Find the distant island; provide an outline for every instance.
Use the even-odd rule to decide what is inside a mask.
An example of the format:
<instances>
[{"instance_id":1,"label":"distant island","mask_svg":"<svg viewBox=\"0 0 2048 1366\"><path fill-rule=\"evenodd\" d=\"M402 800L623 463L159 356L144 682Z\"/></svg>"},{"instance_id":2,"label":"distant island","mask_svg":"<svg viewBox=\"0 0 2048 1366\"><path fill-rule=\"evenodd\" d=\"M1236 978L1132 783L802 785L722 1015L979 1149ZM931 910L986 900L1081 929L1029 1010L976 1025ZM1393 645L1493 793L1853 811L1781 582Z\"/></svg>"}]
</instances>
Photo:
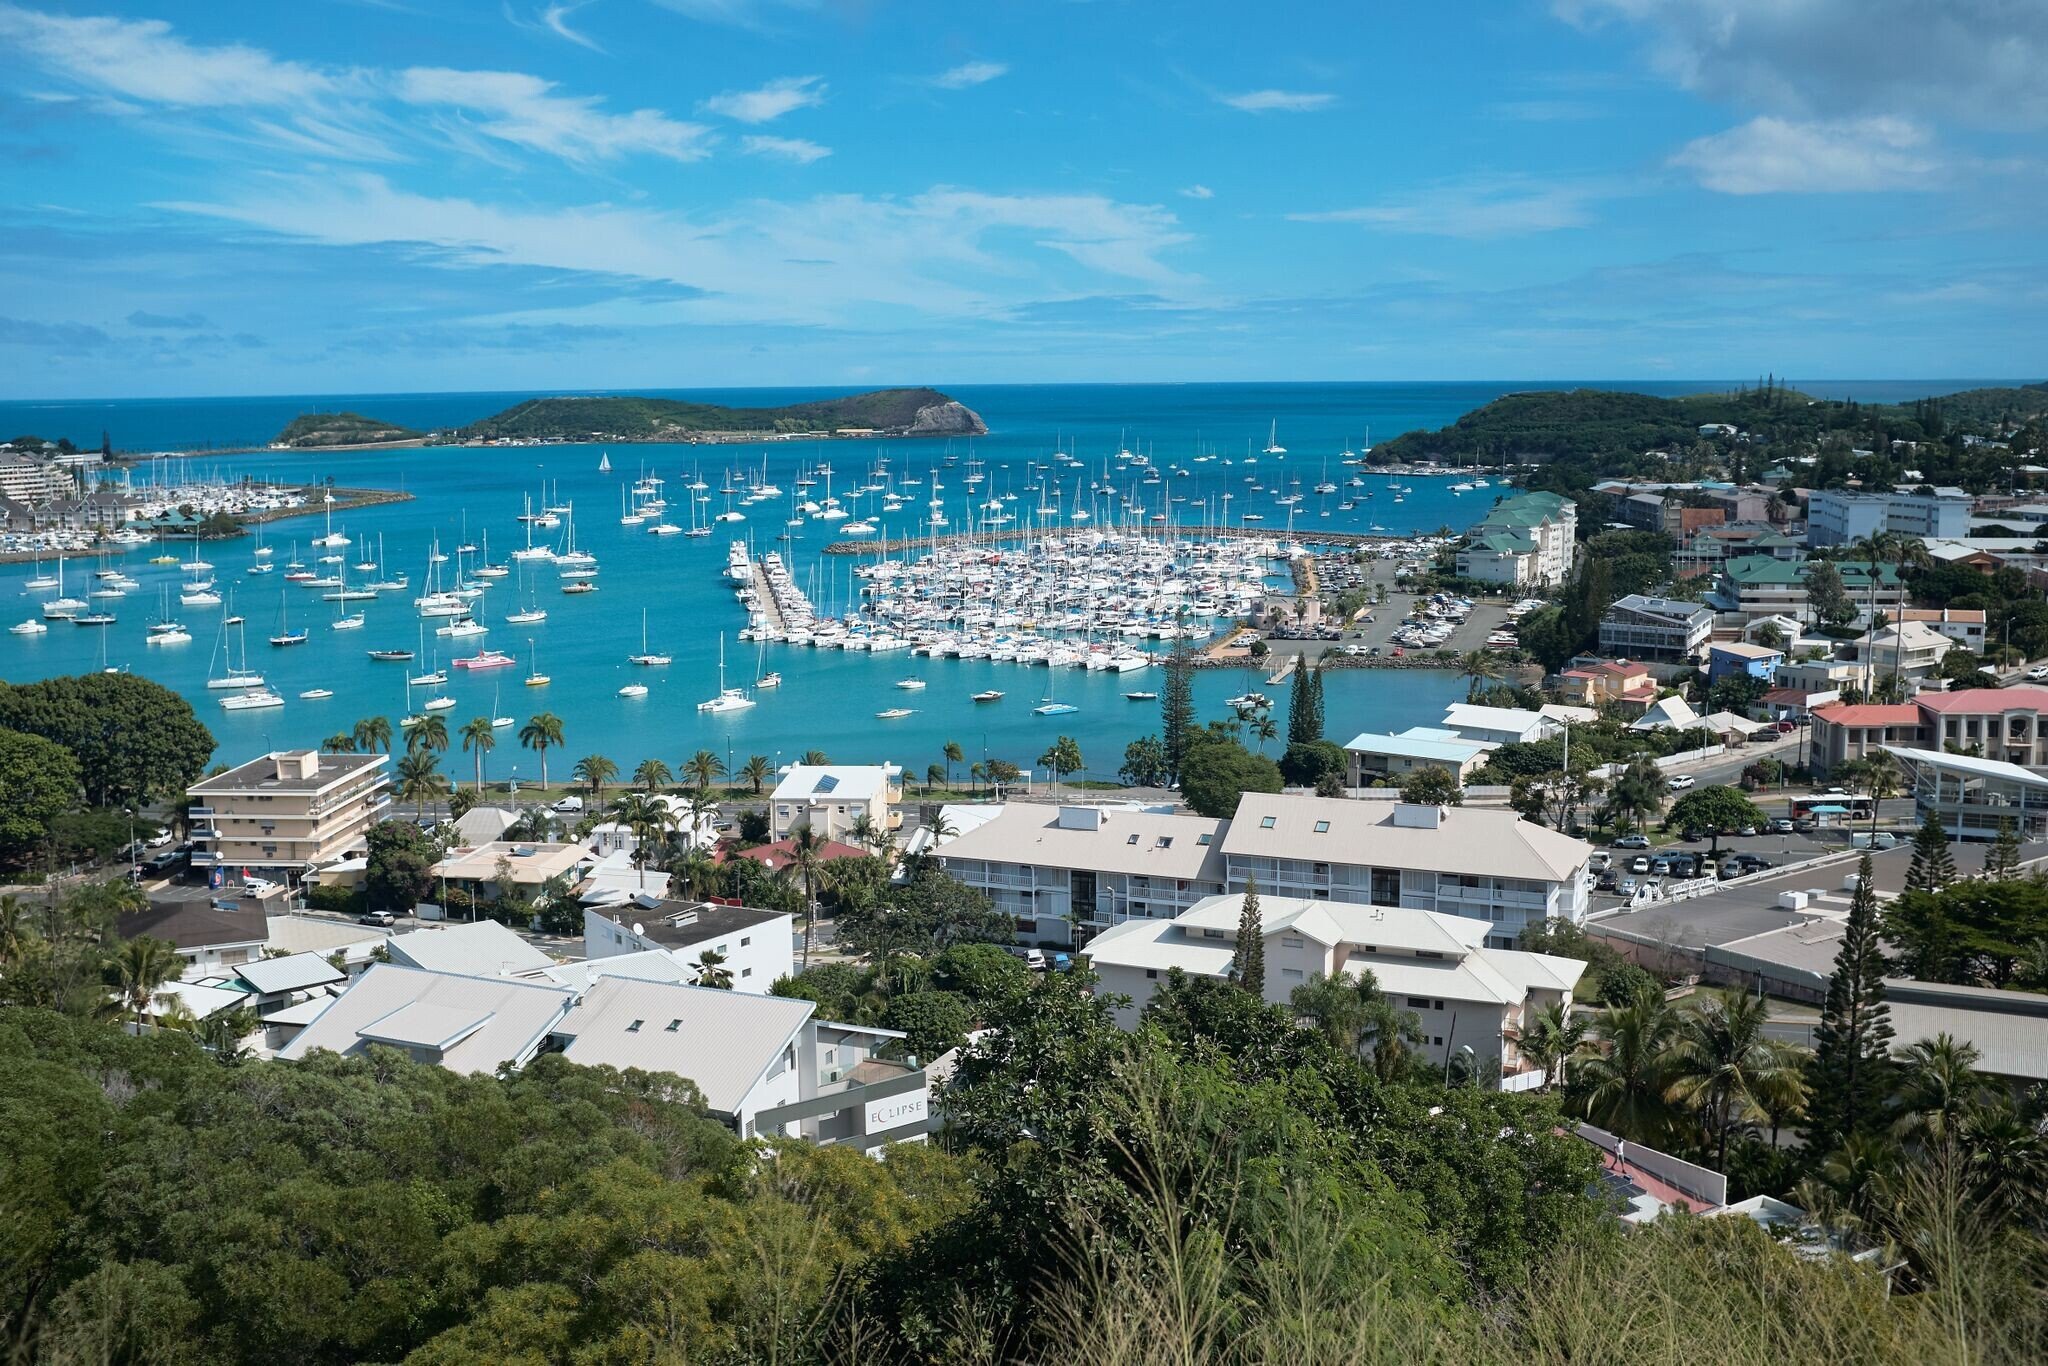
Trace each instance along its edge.
<instances>
[{"instance_id":1,"label":"distant island","mask_svg":"<svg viewBox=\"0 0 2048 1366\"><path fill-rule=\"evenodd\" d=\"M308 449L327 449L424 443L428 434L350 412L304 414L292 421L273 441L272 445L278 447Z\"/></svg>"},{"instance_id":2,"label":"distant island","mask_svg":"<svg viewBox=\"0 0 2048 1366\"><path fill-rule=\"evenodd\" d=\"M881 390L772 408L736 408L659 398L625 396L551 397L528 400L464 427L424 434L352 413L303 415L273 441L279 447L332 449L413 443L476 444L499 442L680 442L753 440L768 437L821 436L943 437L984 435L988 428L977 413L937 390L924 387Z\"/></svg>"}]
</instances>

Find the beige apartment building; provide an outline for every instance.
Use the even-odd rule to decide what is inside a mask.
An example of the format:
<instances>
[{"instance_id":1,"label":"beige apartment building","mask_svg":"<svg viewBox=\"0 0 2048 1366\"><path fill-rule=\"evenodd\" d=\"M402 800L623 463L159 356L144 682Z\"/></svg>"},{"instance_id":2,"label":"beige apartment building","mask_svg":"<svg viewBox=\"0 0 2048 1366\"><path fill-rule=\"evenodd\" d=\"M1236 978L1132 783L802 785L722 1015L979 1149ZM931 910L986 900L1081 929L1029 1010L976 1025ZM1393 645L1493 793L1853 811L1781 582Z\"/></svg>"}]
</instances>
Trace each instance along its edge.
<instances>
[{"instance_id":1,"label":"beige apartment building","mask_svg":"<svg viewBox=\"0 0 2048 1366\"><path fill-rule=\"evenodd\" d=\"M298 875L329 861L366 852L366 833L390 804L386 754L332 754L307 749L271 752L189 787L193 867L272 875Z\"/></svg>"}]
</instances>

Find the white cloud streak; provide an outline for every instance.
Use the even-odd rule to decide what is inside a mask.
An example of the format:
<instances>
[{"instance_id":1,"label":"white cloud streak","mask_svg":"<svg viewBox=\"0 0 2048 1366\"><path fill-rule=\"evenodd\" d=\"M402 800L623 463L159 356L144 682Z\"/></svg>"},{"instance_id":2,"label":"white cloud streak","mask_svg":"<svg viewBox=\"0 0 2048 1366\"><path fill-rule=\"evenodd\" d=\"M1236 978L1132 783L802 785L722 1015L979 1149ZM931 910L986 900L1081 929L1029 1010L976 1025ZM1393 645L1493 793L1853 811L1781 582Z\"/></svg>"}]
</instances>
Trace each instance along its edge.
<instances>
[{"instance_id":1,"label":"white cloud streak","mask_svg":"<svg viewBox=\"0 0 2048 1366\"><path fill-rule=\"evenodd\" d=\"M1214 198L1214 191L1205 185L1199 183L1182 188L1179 192L1183 197L1199 200L1208 200Z\"/></svg>"},{"instance_id":2,"label":"white cloud streak","mask_svg":"<svg viewBox=\"0 0 2048 1366\"><path fill-rule=\"evenodd\" d=\"M638 152L679 161L696 161L708 154L709 130L702 125L674 120L656 110L640 110L624 115L603 113L596 98L559 95L553 83L522 73L454 70L443 68L412 68L398 74L394 92L401 101L418 106L447 106L479 117L473 127L491 138L574 161L607 160Z\"/></svg>"},{"instance_id":3,"label":"white cloud streak","mask_svg":"<svg viewBox=\"0 0 2048 1366\"><path fill-rule=\"evenodd\" d=\"M721 93L704 101L706 111L743 123L754 124L769 122L796 110L821 104L825 97L825 87L820 76L802 76L775 79L754 90Z\"/></svg>"},{"instance_id":4,"label":"white cloud streak","mask_svg":"<svg viewBox=\"0 0 2048 1366\"><path fill-rule=\"evenodd\" d=\"M1692 141L1672 157L1673 164L1691 172L1704 188L1726 194L1877 192L1932 189L1943 181L1943 168L1927 130L1907 120L1884 117L1806 123L1762 115L1741 126Z\"/></svg>"},{"instance_id":5,"label":"white cloud streak","mask_svg":"<svg viewBox=\"0 0 2048 1366\"><path fill-rule=\"evenodd\" d=\"M289 104L336 92L352 83L350 76L329 74L243 45L198 46L179 39L165 21L51 15L0 3L0 42L14 45L45 68L81 84L152 104L192 108Z\"/></svg>"},{"instance_id":6,"label":"white cloud streak","mask_svg":"<svg viewBox=\"0 0 2048 1366\"><path fill-rule=\"evenodd\" d=\"M1336 95L1319 92L1299 92L1274 89L1264 89L1237 94L1221 94L1216 97L1223 104L1243 112L1254 113L1283 112L1295 113L1321 110L1335 105Z\"/></svg>"},{"instance_id":7,"label":"white cloud streak","mask_svg":"<svg viewBox=\"0 0 2048 1366\"><path fill-rule=\"evenodd\" d=\"M1583 186L1544 184L1517 177L1443 185L1357 207L1287 215L1292 222L1347 223L1383 231L1474 240L1504 238L1585 226L1591 219L1586 207L1594 192Z\"/></svg>"},{"instance_id":8,"label":"white cloud streak","mask_svg":"<svg viewBox=\"0 0 2048 1366\"><path fill-rule=\"evenodd\" d=\"M745 153L806 164L820 160L832 154L832 149L806 139L758 135L748 135L741 140L741 148Z\"/></svg>"},{"instance_id":9,"label":"white cloud streak","mask_svg":"<svg viewBox=\"0 0 2048 1366\"><path fill-rule=\"evenodd\" d=\"M554 3L544 6L539 16L541 24L551 32L567 41L593 51L602 52L603 48L587 35L572 28L567 20L589 0L577 0L577 3Z\"/></svg>"},{"instance_id":10,"label":"white cloud streak","mask_svg":"<svg viewBox=\"0 0 2048 1366\"><path fill-rule=\"evenodd\" d=\"M931 79L931 84L942 89L956 90L981 85L997 79L1008 73L1009 67L1004 63L977 59L955 66Z\"/></svg>"}]
</instances>

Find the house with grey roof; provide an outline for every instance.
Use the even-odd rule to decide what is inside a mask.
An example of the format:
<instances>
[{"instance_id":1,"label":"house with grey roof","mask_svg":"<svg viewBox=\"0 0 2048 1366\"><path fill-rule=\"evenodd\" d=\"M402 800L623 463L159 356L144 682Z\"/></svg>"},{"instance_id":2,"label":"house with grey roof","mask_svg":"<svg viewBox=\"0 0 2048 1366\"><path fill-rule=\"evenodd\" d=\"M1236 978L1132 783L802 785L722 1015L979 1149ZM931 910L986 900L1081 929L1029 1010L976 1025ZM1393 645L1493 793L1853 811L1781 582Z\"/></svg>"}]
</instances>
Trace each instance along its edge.
<instances>
[{"instance_id":1,"label":"house with grey roof","mask_svg":"<svg viewBox=\"0 0 2048 1366\"><path fill-rule=\"evenodd\" d=\"M575 992L553 983L436 971L395 963L376 963L279 1050L278 1058L295 1061L319 1050L357 1057L375 1045L395 1049L417 1060L463 1074L494 1073L501 1067L521 1067L541 1051L554 1028L575 1004Z\"/></svg>"}]
</instances>

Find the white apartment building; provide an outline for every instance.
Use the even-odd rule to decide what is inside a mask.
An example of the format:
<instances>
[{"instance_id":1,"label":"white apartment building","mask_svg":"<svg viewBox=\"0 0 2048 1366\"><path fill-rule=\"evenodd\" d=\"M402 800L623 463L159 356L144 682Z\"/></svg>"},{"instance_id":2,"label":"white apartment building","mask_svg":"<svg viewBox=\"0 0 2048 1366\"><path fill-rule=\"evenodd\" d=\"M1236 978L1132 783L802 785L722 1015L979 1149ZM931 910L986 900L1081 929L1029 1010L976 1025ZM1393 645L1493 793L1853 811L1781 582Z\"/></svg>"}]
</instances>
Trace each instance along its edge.
<instances>
[{"instance_id":1,"label":"white apartment building","mask_svg":"<svg viewBox=\"0 0 2048 1366\"><path fill-rule=\"evenodd\" d=\"M1815 547L1839 545L1885 531L1922 538L1954 538L1967 536L1973 498L1962 488L1941 487L1924 494L1907 489L1890 492L1852 492L1840 490L1813 490L1808 499L1807 544Z\"/></svg>"},{"instance_id":2,"label":"white apartment building","mask_svg":"<svg viewBox=\"0 0 2048 1366\"><path fill-rule=\"evenodd\" d=\"M1487 946L1510 950L1525 926L1556 918L1582 923L1588 910L1592 847L1583 841L1524 820L1511 811L1463 807L1441 807L1292 795L1246 793L1221 838L1228 892L1239 892L1254 876L1263 895L1417 910L1487 922Z\"/></svg>"},{"instance_id":3,"label":"white apartment building","mask_svg":"<svg viewBox=\"0 0 2048 1366\"><path fill-rule=\"evenodd\" d=\"M950 875L990 896L997 909L1016 918L1019 943L1073 945L1105 927L1126 919L1171 919L1206 896L1226 890L1219 838L1229 822L1190 815L1160 813L1131 808L1045 805L1012 802L995 817L938 846L934 852Z\"/></svg>"},{"instance_id":4,"label":"white apartment building","mask_svg":"<svg viewBox=\"0 0 2048 1366\"><path fill-rule=\"evenodd\" d=\"M1551 493L1525 492L1504 498L1468 531L1466 540L1457 553L1457 570L1461 576L1483 581L1522 586L1539 586L1559 584L1569 575L1576 558L1576 503Z\"/></svg>"},{"instance_id":5,"label":"white apartment building","mask_svg":"<svg viewBox=\"0 0 2048 1366\"><path fill-rule=\"evenodd\" d=\"M594 962L610 957L656 951L666 953L693 976L705 950L715 951L732 975L732 989L744 993L765 995L776 980L794 971L793 917L789 913L731 905L664 900L649 896L587 908L584 912L585 957Z\"/></svg>"},{"instance_id":6,"label":"white apartment building","mask_svg":"<svg viewBox=\"0 0 2048 1366\"><path fill-rule=\"evenodd\" d=\"M386 754L330 754L308 749L272 752L195 783L189 789L192 845L191 864L197 869L218 867L299 875L331 860L367 853L366 833L390 804Z\"/></svg>"},{"instance_id":7,"label":"white apartment building","mask_svg":"<svg viewBox=\"0 0 2048 1366\"><path fill-rule=\"evenodd\" d=\"M1266 895L1262 890L1259 905L1263 934L1264 998L1285 1005L1294 989L1318 977L1359 976L1368 970L1393 1004L1419 1021L1424 1054L1437 1064L1468 1048L1476 1062L1497 1061L1503 1089L1526 1089L1542 1084L1541 1070L1520 1058L1516 1043L1538 1014L1552 1004L1568 1003L1586 964L1577 960L1490 947L1494 927L1487 922L1415 910ZM1103 932L1082 954L1101 979L1102 991L1130 998L1116 1013L1122 1027L1132 1028L1170 970L1223 981L1231 973L1244 897L1236 893L1207 898L1171 922L1130 921Z\"/></svg>"}]
</instances>

